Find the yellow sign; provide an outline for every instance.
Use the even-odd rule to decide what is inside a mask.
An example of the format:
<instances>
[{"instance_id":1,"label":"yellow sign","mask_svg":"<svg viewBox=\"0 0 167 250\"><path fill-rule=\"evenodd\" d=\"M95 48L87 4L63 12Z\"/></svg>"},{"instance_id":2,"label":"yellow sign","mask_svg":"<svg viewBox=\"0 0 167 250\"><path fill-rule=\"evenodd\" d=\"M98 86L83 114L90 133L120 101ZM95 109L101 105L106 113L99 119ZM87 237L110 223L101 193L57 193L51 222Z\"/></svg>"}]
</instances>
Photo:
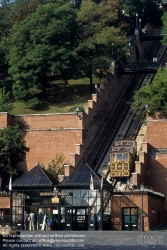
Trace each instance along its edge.
<instances>
[{"instance_id":1,"label":"yellow sign","mask_svg":"<svg viewBox=\"0 0 167 250\"><path fill-rule=\"evenodd\" d=\"M52 203L59 203L59 198L55 197L57 198L52 198Z\"/></svg>"}]
</instances>

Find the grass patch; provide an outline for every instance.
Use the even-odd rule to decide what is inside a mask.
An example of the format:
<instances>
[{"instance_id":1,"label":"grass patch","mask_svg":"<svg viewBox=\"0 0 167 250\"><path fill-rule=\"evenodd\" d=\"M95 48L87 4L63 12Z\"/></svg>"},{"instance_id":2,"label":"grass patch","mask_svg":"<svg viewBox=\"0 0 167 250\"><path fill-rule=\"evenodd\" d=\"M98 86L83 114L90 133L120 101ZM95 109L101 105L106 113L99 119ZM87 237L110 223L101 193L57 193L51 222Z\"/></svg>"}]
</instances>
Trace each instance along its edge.
<instances>
[{"instance_id":1,"label":"grass patch","mask_svg":"<svg viewBox=\"0 0 167 250\"><path fill-rule=\"evenodd\" d=\"M90 92L89 78L84 78L68 80L68 84L64 85L63 81L53 81L51 82L49 87L47 90L48 98L42 101L42 105L41 103L36 109L27 108L25 104L20 102L14 102L12 111L9 113L16 114L26 114L47 113L63 113L74 112L76 111L76 107L78 106L82 108L87 105L87 101L91 99L92 98L91 94L96 92ZM93 80L94 84L99 83L99 79L94 77Z\"/></svg>"}]
</instances>

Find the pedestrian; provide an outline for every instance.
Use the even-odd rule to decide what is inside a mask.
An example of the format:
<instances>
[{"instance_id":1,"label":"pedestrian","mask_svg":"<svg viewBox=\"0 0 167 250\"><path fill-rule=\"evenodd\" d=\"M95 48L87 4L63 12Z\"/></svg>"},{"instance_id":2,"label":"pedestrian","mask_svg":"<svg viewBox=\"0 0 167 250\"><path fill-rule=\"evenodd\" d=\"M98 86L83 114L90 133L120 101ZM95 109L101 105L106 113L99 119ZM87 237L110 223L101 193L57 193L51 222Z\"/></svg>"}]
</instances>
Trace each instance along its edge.
<instances>
[{"instance_id":1,"label":"pedestrian","mask_svg":"<svg viewBox=\"0 0 167 250\"><path fill-rule=\"evenodd\" d=\"M101 218L99 212L97 215L97 221L100 222Z\"/></svg>"},{"instance_id":2,"label":"pedestrian","mask_svg":"<svg viewBox=\"0 0 167 250\"><path fill-rule=\"evenodd\" d=\"M27 227L29 215L27 213L25 209L24 214L24 230L27 230Z\"/></svg>"},{"instance_id":3,"label":"pedestrian","mask_svg":"<svg viewBox=\"0 0 167 250\"><path fill-rule=\"evenodd\" d=\"M29 228L30 232L32 230L34 230L34 223L35 215L32 211L29 215L30 217L29 224Z\"/></svg>"}]
</instances>

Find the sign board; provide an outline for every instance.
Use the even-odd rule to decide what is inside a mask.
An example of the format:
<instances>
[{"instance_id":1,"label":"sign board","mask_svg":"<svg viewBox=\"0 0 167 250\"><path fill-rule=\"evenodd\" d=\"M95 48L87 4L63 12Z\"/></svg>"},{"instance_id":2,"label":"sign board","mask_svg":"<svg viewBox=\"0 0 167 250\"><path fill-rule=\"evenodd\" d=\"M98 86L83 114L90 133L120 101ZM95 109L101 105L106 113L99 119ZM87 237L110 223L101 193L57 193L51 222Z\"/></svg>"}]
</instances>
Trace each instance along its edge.
<instances>
[{"instance_id":1,"label":"sign board","mask_svg":"<svg viewBox=\"0 0 167 250\"><path fill-rule=\"evenodd\" d=\"M74 193L66 192L58 192L58 197L59 195L62 196L72 196L73 194Z\"/></svg>"},{"instance_id":2,"label":"sign board","mask_svg":"<svg viewBox=\"0 0 167 250\"><path fill-rule=\"evenodd\" d=\"M52 198L52 203L59 203L59 198L55 197L57 198Z\"/></svg>"},{"instance_id":3,"label":"sign board","mask_svg":"<svg viewBox=\"0 0 167 250\"><path fill-rule=\"evenodd\" d=\"M68 192L40 192L40 196L72 196L72 193Z\"/></svg>"},{"instance_id":4,"label":"sign board","mask_svg":"<svg viewBox=\"0 0 167 250\"><path fill-rule=\"evenodd\" d=\"M51 192L42 192L41 191L40 196L55 196L55 193Z\"/></svg>"},{"instance_id":5,"label":"sign board","mask_svg":"<svg viewBox=\"0 0 167 250\"><path fill-rule=\"evenodd\" d=\"M53 209L53 214L58 214L58 209Z\"/></svg>"}]
</instances>

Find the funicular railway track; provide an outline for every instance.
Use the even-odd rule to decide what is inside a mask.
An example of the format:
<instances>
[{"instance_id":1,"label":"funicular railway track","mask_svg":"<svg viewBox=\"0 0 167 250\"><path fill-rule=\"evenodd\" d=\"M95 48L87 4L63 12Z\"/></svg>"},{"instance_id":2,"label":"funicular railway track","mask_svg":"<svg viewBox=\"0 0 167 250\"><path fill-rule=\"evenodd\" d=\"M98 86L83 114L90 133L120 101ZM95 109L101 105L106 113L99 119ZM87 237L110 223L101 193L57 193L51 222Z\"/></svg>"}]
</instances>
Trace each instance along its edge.
<instances>
[{"instance_id":1,"label":"funicular railway track","mask_svg":"<svg viewBox=\"0 0 167 250\"><path fill-rule=\"evenodd\" d=\"M141 85L144 80L145 76L145 74L134 74L132 78L128 79L125 85L129 86L125 89L124 95L120 98L118 100L116 104L116 107L112 114L112 117L108 120L108 124L106 125L105 130L101 135L98 140L91 152L87 157L87 163L93 168L97 171L100 167L101 163L102 163L108 148L110 148L110 144L114 141L114 138L121 124L125 118L127 111L128 113L129 107L126 103L130 101L130 97L132 98L134 91L140 88ZM159 41L152 41L154 42L149 42L146 49L146 52L142 54L141 61L147 62L152 61L153 57L155 57L158 53L160 49L161 45Z\"/></svg>"},{"instance_id":2,"label":"funicular railway track","mask_svg":"<svg viewBox=\"0 0 167 250\"><path fill-rule=\"evenodd\" d=\"M109 164L109 155L111 151L112 146L113 146L115 141L127 138L127 139L131 139L135 140L137 136L139 130L142 124L140 119L135 119L135 114L131 113L130 107L128 103L133 99L134 91L142 87L143 85L151 83L156 73L148 74L144 74L134 75L132 82L137 84L130 84L126 91L124 96L120 102L113 116L110 124L111 128L109 133L105 142L102 146L98 154L98 162L93 168L100 173L105 172L107 173L109 167L108 162ZM166 51L166 47L161 45L159 41L154 41L150 47L143 60L149 62L155 55L158 59L162 64L165 57ZM132 91L132 86L134 87Z\"/></svg>"},{"instance_id":3,"label":"funicular railway track","mask_svg":"<svg viewBox=\"0 0 167 250\"><path fill-rule=\"evenodd\" d=\"M138 118L134 119L133 118L131 125L128 130L125 136L127 138L134 140L136 139L138 132L142 124L142 120ZM159 50L158 49L158 53L157 55L158 59L160 62L160 63L164 64L165 57L166 53L166 48L165 46L161 46ZM145 85L146 84L150 84L152 81L155 75L156 74L147 74L145 77L143 82L142 83L141 87Z\"/></svg>"}]
</instances>

